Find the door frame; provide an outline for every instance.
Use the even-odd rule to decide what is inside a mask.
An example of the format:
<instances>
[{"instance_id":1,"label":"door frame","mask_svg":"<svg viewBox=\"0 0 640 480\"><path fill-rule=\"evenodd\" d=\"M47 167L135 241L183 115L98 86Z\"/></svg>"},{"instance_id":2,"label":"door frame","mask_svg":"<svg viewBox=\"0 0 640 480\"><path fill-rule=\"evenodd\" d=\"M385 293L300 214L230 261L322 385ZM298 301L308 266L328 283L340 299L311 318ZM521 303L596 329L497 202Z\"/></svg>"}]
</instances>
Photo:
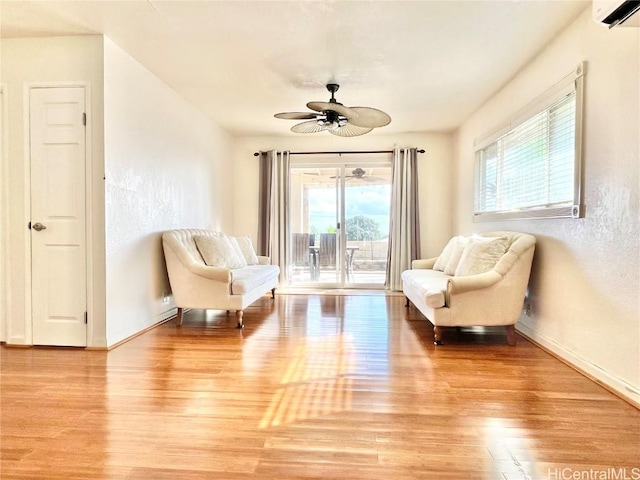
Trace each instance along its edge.
<instances>
[{"instance_id":1,"label":"door frame","mask_svg":"<svg viewBox=\"0 0 640 480\"><path fill-rule=\"evenodd\" d=\"M94 284L93 280L94 266L92 261L94 252L93 245L93 204L92 200L93 188L92 180L93 176L92 161L92 105L91 82L87 81L63 81L59 82L35 82L25 83L23 87L23 124L24 160L25 164L23 224L26 232L31 219L31 165L30 118L30 94L32 89L51 88L84 88L85 94L85 110L87 119L85 129L85 234L86 250L85 248L87 314L88 316L86 346L91 346L94 326L92 320L96 316L94 310L95 301L93 293ZM24 344L33 345L33 329L32 308L33 294L32 289L31 234L25 233L24 237L25 299L25 333Z\"/></svg>"},{"instance_id":2,"label":"door frame","mask_svg":"<svg viewBox=\"0 0 640 480\"><path fill-rule=\"evenodd\" d=\"M349 154L329 153L312 159L304 160L301 156L290 162L290 170L297 167L304 168L334 168L339 171L339 181L336 187L337 215L337 220L340 224L337 241L339 247L337 253L337 263L341 266L339 281L334 283L306 282L288 286L304 288L321 288L354 289L365 288L375 290L386 290L385 284L379 285L352 283L347 282L344 259L346 254L346 231L345 227L346 217L346 174L349 169L358 166L364 168L384 166L393 167L392 157L381 157L373 154L368 158Z\"/></svg>"},{"instance_id":3,"label":"door frame","mask_svg":"<svg viewBox=\"0 0 640 480\"><path fill-rule=\"evenodd\" d=\"M7 84L3 82L0 85L0 342L6 342L8 337L8 316L10 295L9 270L8 229L10 224L9 219L9 214L10 210L9 203L9 180L8 133Z\"/></svg>"}]
</instances>

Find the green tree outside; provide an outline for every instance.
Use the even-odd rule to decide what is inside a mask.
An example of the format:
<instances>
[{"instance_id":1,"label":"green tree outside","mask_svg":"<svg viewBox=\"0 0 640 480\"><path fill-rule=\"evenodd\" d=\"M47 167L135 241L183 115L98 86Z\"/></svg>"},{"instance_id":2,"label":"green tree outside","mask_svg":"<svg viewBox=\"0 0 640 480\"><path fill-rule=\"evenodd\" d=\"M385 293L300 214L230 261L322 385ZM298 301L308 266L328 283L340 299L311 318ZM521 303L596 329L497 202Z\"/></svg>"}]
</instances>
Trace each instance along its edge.
<instances>
[{"instance_id":1,"label":"green tree outside","mask_svg":"<svg viewBox=\"0 0 640 480\"><path fill-rule=\"evenodd\" d=\"M373 241L381 239L382 236L378 222L366 216L360 215L346 219L346 227L347 239L351 241L362 241L366 240Z\"/></svg>"}]
</instances>

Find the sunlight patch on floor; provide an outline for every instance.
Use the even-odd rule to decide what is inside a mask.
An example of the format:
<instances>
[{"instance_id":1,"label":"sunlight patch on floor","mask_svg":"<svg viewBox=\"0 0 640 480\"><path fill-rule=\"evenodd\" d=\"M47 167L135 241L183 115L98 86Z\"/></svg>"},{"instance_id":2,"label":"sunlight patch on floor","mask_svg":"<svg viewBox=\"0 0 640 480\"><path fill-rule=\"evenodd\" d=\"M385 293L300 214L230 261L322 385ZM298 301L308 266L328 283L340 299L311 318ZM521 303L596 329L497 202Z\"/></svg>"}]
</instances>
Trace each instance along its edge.
<instances>
[{"instance_id":1,"label":"sunlight patch on floor","mask_svg":"<svg viewBox=\"0 0 640 480\"><path fill-rule=\"evenodd\" d=\"M347 375L353 372L355 364L355 349L350 335L336 335L319 338L308 338L296 348L295 352L285 371L281 381L283 387L277 389L272 398L258 427L265 428L313 418L351 409L354 380Z\"/></svg>"}]
</instances>

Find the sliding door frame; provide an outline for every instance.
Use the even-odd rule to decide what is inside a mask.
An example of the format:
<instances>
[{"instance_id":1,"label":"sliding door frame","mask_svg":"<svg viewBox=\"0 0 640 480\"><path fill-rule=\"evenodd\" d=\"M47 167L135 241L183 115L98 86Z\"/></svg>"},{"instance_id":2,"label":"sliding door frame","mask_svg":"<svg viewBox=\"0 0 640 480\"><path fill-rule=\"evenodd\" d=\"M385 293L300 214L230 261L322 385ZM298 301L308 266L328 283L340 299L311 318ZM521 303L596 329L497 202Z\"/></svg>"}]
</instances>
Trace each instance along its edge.
<instances>
[{"instance_id":1,"label":"sliding door frame","mask_svg":"<svg viewBox=\"0 0 640 480\"><path fill-rule=\"evenodd\" d=\"M348 281L345 262L347 246L346 237L347 233L346 228L346 174L358 167L368 169L378 167L385 167L392 168L392 154L387 152L369 154L365 156L350 154L338 154L314 155L315 158L306 158L301 155L291 154L290 168L293 172L295 168L320 169L335 168L337 177L335 186L336 194L337 217L335 223L337 238L336 264L338 269L337 282L322 282L315 281L290 283L290 286L304 288L332 288L385 289L385 283L353 283ZM287 282L291 282L291 278L287 278ZM293 195L289 198L293 200Z\"/></svg>"}]
</instances>

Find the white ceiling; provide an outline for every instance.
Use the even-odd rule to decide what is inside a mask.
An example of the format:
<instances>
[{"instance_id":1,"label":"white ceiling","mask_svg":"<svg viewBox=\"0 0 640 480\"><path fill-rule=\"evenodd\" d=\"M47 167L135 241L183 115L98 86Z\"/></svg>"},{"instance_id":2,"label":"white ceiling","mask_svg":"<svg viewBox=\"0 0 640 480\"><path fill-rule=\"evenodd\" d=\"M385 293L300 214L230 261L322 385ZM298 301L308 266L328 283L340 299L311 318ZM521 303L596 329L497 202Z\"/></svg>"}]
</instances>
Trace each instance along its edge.
<instances>
[{"instance_id":1,"label":"white ceiling","mask_svg":"<svg viewBox=\"0 0 640 480\"><path fill-rule=\"evenodd\" d=\"M189 0L73 1L28 1L0 0L0 37L13 37L103 33L233 135L286 135L295 121L274 119L273 114L284 111L306 111L306 102L330 99L324 85L332 80L342 85L335 98L347 106L368 106L386 111L393 119L389 126L374 130L381 133L428 131L449 131L455 129L586 8L592 3L584 0L363 1L320 0L310 1L193 1Z\"/></svg>"}]
</instances>

